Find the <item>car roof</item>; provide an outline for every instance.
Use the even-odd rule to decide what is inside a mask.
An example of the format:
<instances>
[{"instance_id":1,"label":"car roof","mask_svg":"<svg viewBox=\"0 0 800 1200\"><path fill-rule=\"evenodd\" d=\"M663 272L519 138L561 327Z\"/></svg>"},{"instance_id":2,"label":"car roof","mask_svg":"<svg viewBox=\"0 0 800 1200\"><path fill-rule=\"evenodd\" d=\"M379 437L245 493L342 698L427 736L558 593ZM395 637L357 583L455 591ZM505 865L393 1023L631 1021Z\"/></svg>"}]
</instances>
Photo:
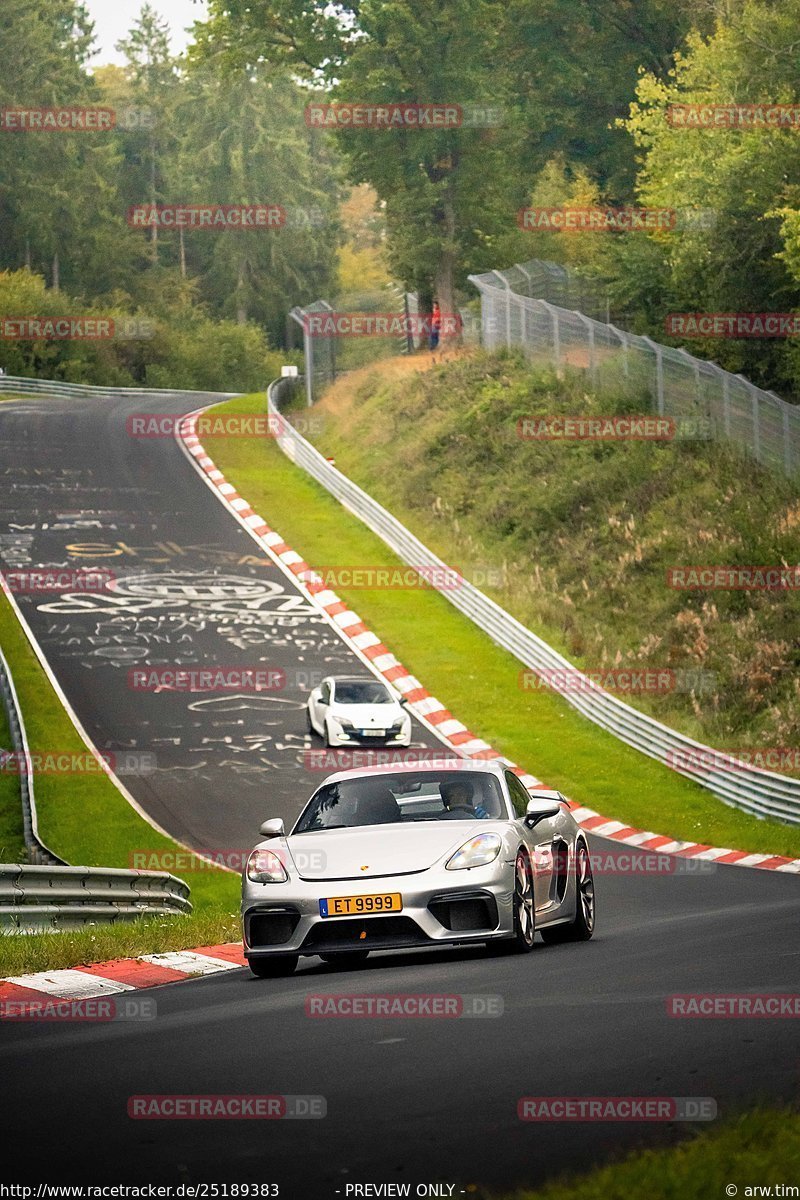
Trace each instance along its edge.
<instances>
[{"instance_id":1,"label":"car roof","mask_svg":"<svg viewBox=\"0 0 800 1200\"><path fill-rule=\"evenodd\" d=\"M367 675L333 675L326 677L327 681L336 683L343 682L357 682L361 683L370 682L374 683L376 682L381 683L386 686L383 680L379 680L375 676Z\"/></svg>"},{"instance_id":2,"label":"car roof","mask_svg":"<svg viewBox=\"0 0 800 1200\"><path fill-rule=\"evenodd\" d=\"M450 770L469 773L499 775L509 766L503 759L489 760L474 760L445 758L443 749L442 757L414 762L402 762L381 764L365 767L346 769L327 776L320 785L349 780L401 773L416 773L429 771Z\"/></svg>"}]
</instances>

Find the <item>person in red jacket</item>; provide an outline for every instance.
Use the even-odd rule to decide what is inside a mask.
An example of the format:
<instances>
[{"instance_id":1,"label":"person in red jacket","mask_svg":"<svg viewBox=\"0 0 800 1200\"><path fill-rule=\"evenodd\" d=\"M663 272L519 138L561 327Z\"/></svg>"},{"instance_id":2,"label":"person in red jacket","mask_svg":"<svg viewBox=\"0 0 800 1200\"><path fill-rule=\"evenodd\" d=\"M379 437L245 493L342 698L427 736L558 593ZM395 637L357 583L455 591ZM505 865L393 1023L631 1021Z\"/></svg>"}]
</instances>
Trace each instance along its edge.
<instances>
[{"instance_id":1,"label":"person in red jacket","mask_svg":"<svg viewBox=\"0 0 800 1200\"><path fill-rule=\"evenodd\" d=\"M440 338L442 321L440 307L437 301L434 301L433 306L431 322L430 343L430 349L433 351L438 347Z\"/></svg>"}]
</instances>

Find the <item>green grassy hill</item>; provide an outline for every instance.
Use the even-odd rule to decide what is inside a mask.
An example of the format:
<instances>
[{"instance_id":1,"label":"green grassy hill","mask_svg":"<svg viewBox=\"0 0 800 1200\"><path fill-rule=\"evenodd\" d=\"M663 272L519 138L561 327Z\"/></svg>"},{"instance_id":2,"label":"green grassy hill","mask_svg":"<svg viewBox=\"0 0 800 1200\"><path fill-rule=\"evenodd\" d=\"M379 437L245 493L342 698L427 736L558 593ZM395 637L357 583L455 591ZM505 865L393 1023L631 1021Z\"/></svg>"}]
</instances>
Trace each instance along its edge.
<instances>
[{"instance_id":1,"label":"green grassy hill","mask_svg":"<svg viewBox=\"0 0 800 1200\"><path fill-rule=\"evenodd\" d=\"M770 473L732 449L701 439L663 442L531 441L518 436L517 421L527 416L607 415L648 410L639 396L616 389L588 394L585 376L533 369L521 358L478 353L456 357L431 367L427 359L398 362L342 378L317 409L326 419L315 444L441 555L577 664L591 671L628 666L678 672L671 690L632 696L616 693L674 727L723 749L800 746L800 592L678 591L666 585L669 567L705 564L789 565L800 560L800 501L798 483Z\"/></svg>"}]
</instances>

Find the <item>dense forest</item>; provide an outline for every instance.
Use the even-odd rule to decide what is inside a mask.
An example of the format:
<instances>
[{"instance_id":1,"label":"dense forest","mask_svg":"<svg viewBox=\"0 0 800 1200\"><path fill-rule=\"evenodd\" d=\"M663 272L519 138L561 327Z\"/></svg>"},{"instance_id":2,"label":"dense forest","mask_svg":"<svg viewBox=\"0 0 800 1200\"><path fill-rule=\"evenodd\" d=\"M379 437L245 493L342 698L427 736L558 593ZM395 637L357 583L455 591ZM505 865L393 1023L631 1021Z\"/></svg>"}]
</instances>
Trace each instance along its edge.
<instances>
[{"instance_id":1,"label":"dense forest","mask_svg":"<svg viewBox=\"0 0 800 1200\"><path fill-rule=\"evenodd\" d=\"M468 289L467 274L536 257L565 261L601 279L638 328L664 341L668 312L793 312L800 294L799 0L507 0L363 0L348 5L303 0L213 0L185 55L170 55L167 25L148 4L120 46L127 65L90 67L94 31L85 9L73 0L5 0L0 17L0 49L6 69L0 82L0 308L4 315L110 314L131 334L103 344L0 338L0 365L9 372L178 386L260 385L286 335L286 314L293 305L390 279L449 310ZM518 213L528 205L590 207L642 206L699 215L659 230L567 232L519 229ZM690 348L790 397L800 395L800 339L694 341ZM310 103L456 105L462 117L453 127L322 128L308 119ZM794 104L794 125L685 129L668 119L673 104ZM255 228L169 223L163 212L171 206L271 206L279 221ZM111 128L25 129L19 112L34 109L111 110Z\"/></svg>"}]
</instances>

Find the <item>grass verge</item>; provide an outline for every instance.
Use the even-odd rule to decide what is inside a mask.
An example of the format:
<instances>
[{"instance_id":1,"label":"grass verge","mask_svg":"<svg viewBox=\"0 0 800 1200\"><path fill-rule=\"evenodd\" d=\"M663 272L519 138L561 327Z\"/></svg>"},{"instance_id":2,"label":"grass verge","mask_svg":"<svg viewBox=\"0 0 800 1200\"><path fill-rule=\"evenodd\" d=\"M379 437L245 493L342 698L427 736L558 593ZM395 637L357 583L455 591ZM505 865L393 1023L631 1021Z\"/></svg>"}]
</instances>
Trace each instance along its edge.
<instances>
[{"instance_id":1,"label":"grass verge","mask_svg":"<svg viewBox=\"0 0 800 1200\"><path fill-rule=\"evenodd\" d=\"M100 961L106 958L147 953L237 939L238 875L205 866L198 870L180 874L190 886L194 912L190 916L148 919L114 927L95 927L66 933L0 937L0 975ZM75 865L131 868L135 852L175 854L180 849L172 840L156 832L133 808L104 774L40 774L34 779L40 835L56 854ZM72 752L85 756L86 749L33 651L8 600L0 592L0 641L14 679L32 752ZM19 861L20 844L13 840L13 824L20 800L16 776L0 773L0 827L5 841L15 849L10 861Z\"/></svg>"},{"instance_id":2,"label":"grass verge","mask_svg":"<svg viewBox=\"0 0 800 1200\"><path fill-rule=\"evenodd\" d=\"M800 1176L800 1115L789 1109L757 1109L672 1148L644 1151L583 1176L573 1176L552 1182L539 1189L518 1191L503 1200L628 1200L632 1197L647 1197L651 1200L707 1200L725 1196L728 1184L737 1188L740 1200L761 1194L779 1196L775 1184L795 1185Z\"/></svg>"},{"instance_id":3,"label":"grass verge","mask_svg":"<svg viewBox=\"0 0 800 1200\"><path fill-rule=\"evenodd\" d=\"M8 862L27 861L27 852L25 846L20 793L17 776L11 772L3 770L0 773L0 862ZM4 707L0 703L0 752L13 749Z\"/></svg>"},{"instance_id":4,"label":"grass verge","mask_svg":"<svg viewBox=\"0 0 800 1200\"><path fill-rule=\"evenodd\" d=\"M663 441L542 440L530 432L577 413L598 419L650 410L633 379L601 380L589 393L585 376L569 370L561 377L516 355L476 353L433 365L431 358L395 360L340 378L316 407L312 438L318 449L391 511L446 561L454 562L514 616L584 670L603 672L615 668L675 672L672 685L630 691L622 699L674 728L722 751L748 749L778 770L800 775L800 592L795 588L685 588L673 585L690 565L715 564L745 567L796 563L800 507L796 481L785 477L779 467L760 466L726 443L680 437Z\"/></svg>"},{"instance_id":5,"label":"grass verge","mask_svg":"<svg viewBox=\"0 0 800 1200\"><path fill-rule=\"evenodd\" d=\"M633 750L579 716L555 693L519 689L520 662L498 647L439 594L429 589L377 590L335 588L414 675L478 735L553 786L559 787L574 799L618 820L674 837L756 852L800 857L800 829L761 820L724 805L700 787ZM398 566L400 561L383 543L308 476L294 467L273 442L209 437L203 440L209 453L237 490L313 566ZM253 414L264 411L264 393L233 400L215 407L214 412Z\"/></svg>"},{"instance_id":6,"label":"grass verge","mask_svg":"<svg viewBox=\"0 0 800 1200\"><path fill-rule=\"evenodd\" d=\"M241 934L238 910L231 904L230 912L207 902L199 905L191 915L184 917L147 916L138 920L111 925L100 925L60 932L4 937L0 939L0 976L11 976L137 956L241 941Z\"/></svg>"}]
</instances>

